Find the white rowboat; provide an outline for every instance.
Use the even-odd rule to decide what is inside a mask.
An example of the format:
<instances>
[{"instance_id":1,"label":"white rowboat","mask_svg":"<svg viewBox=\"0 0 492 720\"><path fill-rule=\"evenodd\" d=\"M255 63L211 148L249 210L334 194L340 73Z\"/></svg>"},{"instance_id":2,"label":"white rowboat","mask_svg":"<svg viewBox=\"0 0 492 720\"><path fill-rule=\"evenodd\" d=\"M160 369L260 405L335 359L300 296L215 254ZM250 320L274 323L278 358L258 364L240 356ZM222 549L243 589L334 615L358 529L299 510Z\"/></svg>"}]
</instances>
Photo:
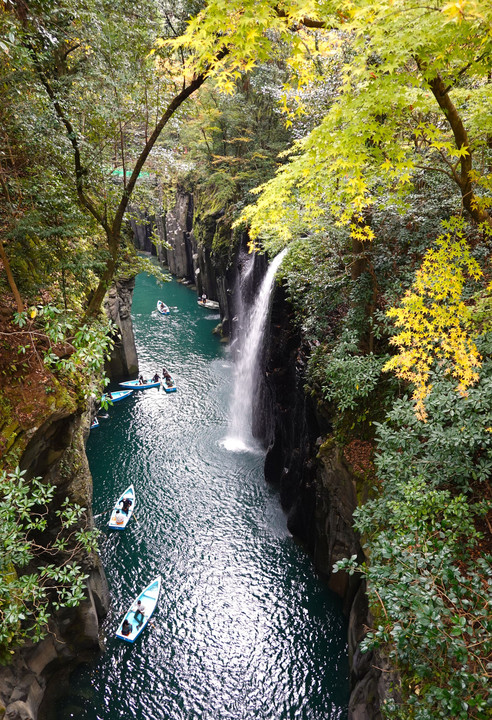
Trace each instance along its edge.
<instances>
[{"instance_id":1,"label":"white rowboat","mask_svg":"<svg viewBox=\"0 0 492 720\"><path fill-rule=\"evenodd\" d=\"M219 310L220 306L218 302L212 300L208 300L208 299L204 302L200 299L196 302L202 307L211 310Z\"/></svg>"},{"instance_id":2,"label":"white rowboat","mask_svg":"<svg viewBox=\"0 0 492 720\"><path fill-rule=\"evenodd\" d=\"M116 632L117 637L128 642L133 643L140 634L147 624L157 604L161 586L161 576L158 575L135 599L119 626ZM138 614L137 604L140 599L142 615ZM124 632L124 627L125 619L128 623L127 632Z\"/></svg>"},{"instance_id":3,"label":"white rowboat","mask_svg":"<svg viewBox=\"0 0 492 720\"><path fill-rule=\"evenodd\" d=\"M158 312L164 315L166 315L170 313L169 307L162 301L160 299L157 303L157 308Z\"/></svg>"},{"instance_id":4,"label":"white rowboat","mask_svg":"<svg viewBox=\"0 0 492 720\"><path fill-rule=\"evenodd\" d=\"M108 526L113 529L122 530L126 528L134 509L135 505L135 491L134 486L132 483L119 498L114 506ZM127 512L125 513L122 508L125 500L130 500L131 502Z\"/></svg>"}]
</instances>

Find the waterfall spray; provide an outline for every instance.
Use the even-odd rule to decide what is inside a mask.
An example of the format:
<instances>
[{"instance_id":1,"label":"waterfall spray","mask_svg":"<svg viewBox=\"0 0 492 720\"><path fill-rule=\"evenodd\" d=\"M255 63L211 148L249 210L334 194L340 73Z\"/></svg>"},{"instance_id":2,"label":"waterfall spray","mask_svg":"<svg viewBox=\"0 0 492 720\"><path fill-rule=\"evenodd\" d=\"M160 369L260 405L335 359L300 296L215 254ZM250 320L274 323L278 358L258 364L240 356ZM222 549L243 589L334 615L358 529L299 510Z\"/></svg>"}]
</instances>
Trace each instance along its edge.
<instances>
[{"instance_id":1,"label":"waterfall spray","mask_svg":"<svg viewBox=\"0 0 492 720\"><path fill-rule=\"evenodd\" d=\"M241 324L243 328L239 342L239 348L235 365L233 393L230 414L230 425L228 435L224 443L225 447L231 450L243 450L252 445L252 416L255 385L258 381L259 365L261 354L263 337L270 309L270 303L275 275L287 251L287 247L273 259L268 268L252 307L246 310L246 316Z\"/></svg>"}]
</instances>

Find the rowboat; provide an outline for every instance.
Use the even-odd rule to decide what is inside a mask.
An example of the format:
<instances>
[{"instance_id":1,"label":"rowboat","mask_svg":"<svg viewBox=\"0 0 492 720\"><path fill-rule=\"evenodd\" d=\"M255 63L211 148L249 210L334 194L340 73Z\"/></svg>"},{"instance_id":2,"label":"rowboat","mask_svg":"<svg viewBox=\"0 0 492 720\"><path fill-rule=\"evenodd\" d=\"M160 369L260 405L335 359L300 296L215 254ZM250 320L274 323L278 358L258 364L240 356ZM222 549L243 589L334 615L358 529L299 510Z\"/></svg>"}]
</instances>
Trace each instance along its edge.
<instances>
[{"instance_id":1,"label":"rowboat","mask_svg":"<svg viewBox=\"0 0 492 720\"><path fill-rule=\"evenodd\" d=\"M119 382L120 387L130 388L133 390L142 390L154 387L158 387L160 384L160 380L154 382L150 380L142 382L141 384L139 380L133 380L129 381Z\"/></svg>"},{"instance_id":2,"label":"rowboat","mask_svg":"<svg viewBox=\"0 0 492 720\"><path fill-rule=\"evenodd\" d=\"M157 308L158 312L164 315L166 315L170 313L169 307L164 303L160 300L158 301L157 302Z\"/></svg>"},{"instance_id":3,"label":"rowboat","mask_svg":"<svg viewBox=\"0 0 492 720\"><path fill-rule=\"evenodd\" d=\"M212 310L219 310L220 306L218 302L211 300L207 299L206 301L202 301L200 298L197 302L201 307Z\"/></svg>"},{"instance_id":4,"label":"rowboat","mask_svg":"<svg viewBox=\"0 0 492 720\"><path fill-rule=\"evenodd\" d=\"M99 422L97 418L98 417L95 417L92 422L90 427L91 429L99 427Z\"/></svg>"},{"instance_id":5,"label":"rowboat","mask_svg":"<svg viewBox=\"0 0 492 720\"><path fill-rule=\"evenodd\" d=\"M104 393L102 396L102 401L112 401L113 403L121 400L127 397L132 394L132 390L128 390L124 391L117 391L109 393Z\"/></svg>"},{"instance_id":6,"label":"rowboat","mask_svg":"<svg viewBox=\"0 0 492 720\"><path fill-rule=\"evenodd\" d=\"M112 511L110 521L108 522L108 526L113 529L122 530L126 528L134 509L135 503L135 491L134 486L132 483L118 499ZM122 508L126 500L130 500L131 503L126 513Z\"/></svg>"},{"instance_id":7,"label":"rowboat","mask_svg":"<svg viewBox=\"0 0 492 720\"><path fill-rule=\"evenodd\" d=\"M173 377L170 374L168 378L163 377L162 382L162 386L166 393L176 392L177 389L175 381Z\"/></svg>"},{"instance_id":8,"label":"rowboat","mask_svg":"<svg viewBox=\"0 0 492 720\"><path fill-rule=\"evenodd\" d=\"M128 642L133 643L145 627L149 620L157 604L161 586L161 576L158 575L135 599L119 626L116 632L117 637ZM141 604L141 612L139 615L138 603L139 599ZM127 623L126 632L123 633L125 620Z\"/></svg>"}]
</instances>

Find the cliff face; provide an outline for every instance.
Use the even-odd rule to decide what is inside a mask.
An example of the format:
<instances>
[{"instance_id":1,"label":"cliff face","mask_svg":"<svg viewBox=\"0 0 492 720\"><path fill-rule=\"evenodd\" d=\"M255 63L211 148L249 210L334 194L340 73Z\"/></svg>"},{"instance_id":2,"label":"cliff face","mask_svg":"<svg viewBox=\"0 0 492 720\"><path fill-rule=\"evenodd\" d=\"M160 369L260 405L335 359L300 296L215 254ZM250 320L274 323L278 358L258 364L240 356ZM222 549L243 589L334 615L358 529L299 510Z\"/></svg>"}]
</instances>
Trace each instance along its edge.
<instances>
[{"instance_id":1,"label":"cliff face","mask_svg":"<svg viewBox=\"0 0 492 720\"><path fill-rule=\"evenodd\" d=\"M209 299L218 301L220 306L223 335L230 335L232 291L234 279L234 264L229 256L226 260L213 252L212 247L218 232L225 232L227 236L227 244L229 248L231 231L222 228L220 215L207 217L199 221L194 214L194 203L192 194L179 188L176 193L175 204L164 216L155 219L154 228L160 241L156 248L151 248L162 264L167 266L175 277L195 287L199 298L204 292ZM136 247L140 249L148 249L142 230L134 226Z\"/></svg>"},{"instance_id":2,"label":"cliff face","mask_svg":"<svg viewBox=\"0 0 492 720\"><path fill-rule=\"evenodd\" d=\"M0 707L6 708L4 717L9 720L35 720L44 697L49 697L53 684L78 662L87 659L100 651L99 622L106 615L109 605L109 593L102 565L98 557L85 555L78 558L88 576L85 601L77 608L68 608L59 612L50 620L49 635L41 642L35 645L28 645L15 652L10 665L0 668ZM93 525L91 509L92 493L92 481L85 453L85 435L88 429L89 419L86 412L82 414L74 407L66 404L50 414L29 431L29 438L21 457L20 466L27 471L27 477L41 476L43 480L56 486L55 507L67 497L86 508L89 526Z\"/></svg>"},{"instance_id":3,"label":"cliff face","mask_svg":"<svg viewBox=\"0 0 492 720\"><path fill-rule=\"evenodd\" d=\"M154 222L157 222L157 219L149 218L147 214L143 213L138 208L132 208L132 216L130 220L130 226L133 233L135 246L140 251L152 253L154 251L152 240L152 231Z\"/></svg>"},{"instance_id":4,"label":"cliff face","mask_svg":"<svg viewBox=\"0 0 492 720\"><path fill-rule=\"evenodd\" d=\"M132 301L135 284L135 278L118 280L110 289L105 299L104 306L107 316L116 324L118 331L114 337L115 344L106 368L109 377L114 380L126 379L138 373L138 361L131 316Z\"/></svg>"},{"instance_id":5,"label":"cliff face","mask_svg":"<svg viewBox=\"0 0 492 720\"><path fill-rule=\"evenodd\" d=\"M364 584L360 579L343 572L332 573L333 563L353 555L364 558L360 541L352 526L353 513L357 506L357 478L345 461L331 434L329 417L319 413L313 399L306 395L303 386L305 356L300 336L293 328L292 318L282 288L277 287L272 308L270 335L266 353L266 380L261 393L256 432L264 437L268 447L265 463L265 478L278 487L283 508L287 513L289 530L303 542L312 556L315 567L326 579L329 587L342 598L349 625L348 640L352 687L349 709L349 720L379 720L381 703L388 694L391 682L395 680L383 658L361 653L360 643L370 622Z\"/></svg>"}]
</instances>

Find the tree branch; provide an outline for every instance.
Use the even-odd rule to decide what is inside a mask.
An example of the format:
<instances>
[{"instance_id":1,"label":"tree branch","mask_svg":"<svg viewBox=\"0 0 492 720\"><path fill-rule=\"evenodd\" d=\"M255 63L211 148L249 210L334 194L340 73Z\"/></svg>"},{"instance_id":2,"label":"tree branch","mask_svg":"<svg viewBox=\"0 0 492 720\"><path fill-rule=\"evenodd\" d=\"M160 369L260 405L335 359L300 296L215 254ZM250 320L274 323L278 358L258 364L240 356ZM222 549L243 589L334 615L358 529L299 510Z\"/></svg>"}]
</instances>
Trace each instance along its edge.
<instances>
[{"instance_id":1,"label":"tree branch","mask_svg":"<svg viewBox=\"0 0 492 720\"><path fill-rule=\"evenodd\" d=\"M299 24L305 27L312 29L325 29L323 30L335 29L333 26L327 25L326 21L322 21L314 20L305 16L304 18L300 19ZM288 19L288 14L277 6L275 8L275 12L277 16L283 19ZM299 26L293 26L293 29L297 29Z\"/></svg>"},{"instance_id":2,"label":"tree branch","mask_svg":"<svg viewBox=\"0 0 492 720\"><path fill-rule=\"evenodd\" d=\"M80 205L88 210L91 214L106 231L108 228L103 215L99 211L84 191L84 177L86 172L82 164L79 145L78 146L77 134L73 126L56 97L55 93L46 74L43 70L37 56L36 50L31 42L27 42L27 47L33 59L33 63L41 83L45 89L47 94L51 101L56 114L59 119L65 128L67 136L72 146L75 170L76 188L77 195Z\"/></svg>"},{"instance_id":3,"label":"tree branch","mask_svg":"<svg viewBox=\"0 0 492 720\"><path fill-rule=\"evenodd\" d=\"M121 229L122 220L140 172L164 127L177 109L181 106L183 102L203 84L207 78L206 71L197 76L174 97L167 107L165 111L156 125L153 132L139 156L117 209L112 227L113 233L119 233Z\"/></svg>"},{"instance_id":4,"label":"tree branch","mask_svg":"<svg viewBox=\"0 0 492 720\"><path fill-rule=\"evenodd\" d=\"M471 145L464 124L458 111L452 101L441 77L437 75L427 82L439 106L443 112L452 130L456 146L460 150L466 149L468 153L460 156L460 174L456 173L456 180L461 192L464 207L475 221L479 223L485 222L492 227L492 217L480 207L474 192L471 177L473 166ZM422 71L422 64L417 61L418 66Z\"/></svg>"}]
</instances>

